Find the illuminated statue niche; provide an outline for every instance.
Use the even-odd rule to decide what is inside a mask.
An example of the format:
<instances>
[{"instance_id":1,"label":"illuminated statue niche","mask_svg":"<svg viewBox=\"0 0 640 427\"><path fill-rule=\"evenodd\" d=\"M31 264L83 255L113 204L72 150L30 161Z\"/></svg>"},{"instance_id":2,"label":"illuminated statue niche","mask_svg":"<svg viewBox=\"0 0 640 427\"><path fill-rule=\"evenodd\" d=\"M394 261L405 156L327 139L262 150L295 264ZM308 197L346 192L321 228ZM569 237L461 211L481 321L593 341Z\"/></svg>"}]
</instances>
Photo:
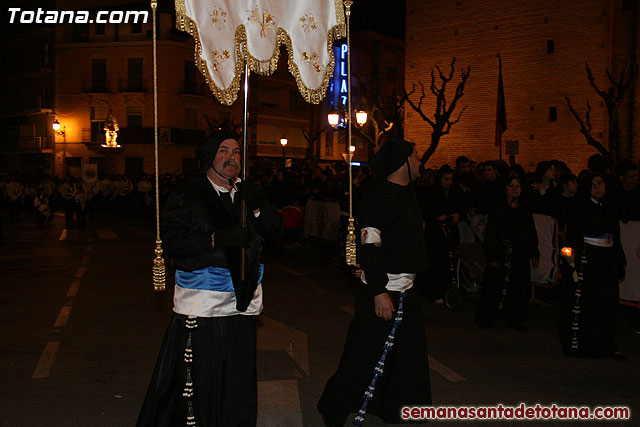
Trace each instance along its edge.
<instances>
[{"instance_id":1,"label":"illuminated statue niche","mask_svg":"<svg viewBox=\"0 0 640 427\"><path fill-rule=\"evenodd\" d=\"M105 135L105 144L102 144L102 147L109 148L120 148L121 146L117 143L117 139L119 128L117 121L111 110L109 110L105 123L104 127Z\"/></svg>"}]
</instances>

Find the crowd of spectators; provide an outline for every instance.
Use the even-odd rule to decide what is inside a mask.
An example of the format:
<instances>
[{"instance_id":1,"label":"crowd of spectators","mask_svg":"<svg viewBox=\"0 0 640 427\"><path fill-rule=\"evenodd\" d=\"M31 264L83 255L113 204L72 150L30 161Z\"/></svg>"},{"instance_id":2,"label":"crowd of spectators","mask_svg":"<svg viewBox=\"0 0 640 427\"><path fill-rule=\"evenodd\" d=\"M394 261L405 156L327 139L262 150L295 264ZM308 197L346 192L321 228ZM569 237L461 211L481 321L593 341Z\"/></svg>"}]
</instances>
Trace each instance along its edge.
<instances>
[{"instance_id":1,"label":"crowd of spectators","mask_svg":"<svg viewBox=\"0 0 640 427\"><path fill-rule=\"evenodd\" d=\"M422 205L428 240L433 248L445 243L440 233L443 225L451 225L463 221L469 222L478 236L483 240L485 223L476 221L476 215L486 215L503 200L505 180L517 176L522 187L519 199L534 213L543 213L555 217L563 229L569 213L579 198L579 185L589 176L595 174L603 175L607 188L606 197L608 203L616 206L621 221L640 220L640 205L638 183L638 165L629 160L624 160L612 169L606 159L599 155L592 155L587 166L576 175L560 160L542 161L528 174L520 164L509 165L501 161L485 161L477 164L465 156L458 157L454 166L444 165L438 168L423 168L415 184ZM71 176L50 178L18 177L10 175L0 176L0 205L8 211L10 222L19 222L25 215L36 216L40 225L44 225L54 211L64 212L67 225L83 226L88 216L99 213L150 220L154 219L155 199L155 184L153 175L129 176L122 174L106 174L90 183ZM349 215L348 170L342 162L331 165L294 166L286 169L250 169L248 178L264 187L272 203L280 210L287 207L295 207L302 213L309 200L338 203L343 216ZM357 220L360 194L374 178L367 166L353 167L353 212ZM161 207L175 185L187 178L182 174L164 174L159 177ZM457 239L454 229L446 242Z\"/></svg>"},{"instance_id":2,"label":"crowd of spectators","mask_svg":"<svg viewBox=\"0 0 640 427\"><path fill-rule=\"evenodd\" d=\"M54 212L64 213L66 226L86 226L87 218L99 213L130 218L152 219L155 193L152 181L153 177L146 174L132 179L125 175L106 175L90 182L68 175L63 178L46 176L37 178L25 176L18 178L12 175L6 175L0 179L0 206L8 211L10 223L16 223L29 220L35 217L40 227L46 227L50 221ZM162 178L175 183L175 177L170 176Z\"/></svg>"},{"instance_id":3,"label":"crowd of spectators","mask_svg":"<svg viewBox=\"0 0 640 427\"><path fill-rule=\"evenodd\" d=\"M536 269L539 256L531 218L533 213L548 215L557 221L561 236L570 236L573 224L579 223L583 200L590 199L607 209L608 221L640 221L639 165L628 159L612 166L602 155L596 154L590 157L584 170L572 172L562 160L539 161L534 171L526 172L522 166L501 161L484 161L477 164L466 156L457 157L454 165L446 164L436 168L421 168L420 175L414 184L422 207L430 264L425 287L434 301L439 302L452 279L450 260L452 249L460 244L459 223L466 223L485 253L487 263L484 286L491 286L491 277L508 256L512 267L509 279L513 283L522 282L516 300L499 302L511 306L509 323L519 330L526 317L526 305L528 297L528 265ZM69 175L63 178L0 176L0 206L8 211L10 223L35 219L40 227L47 227L54 211L64 213L66 227L83 226L96 215L106 215L151 222L155 221L155 181L152 175L131 176L116 174L100 176L91 183ZM348 172L343 162L330 165L295 165L281 169L249 169L249 179L263 186L271 201L284 217L287 242L300 245L309 234L304 232L307 224L317 220L311 213L310 205L331 204L337 213L337 232L332 238L336 251L343 252L349 207ZM357 224L360 196L374 179L368 166L353 167L352 176L354 218ZM161 207L176 184L188 178L181 174L164 174L159 177ZM494 314L481 308L495 307L496 301L481 302L476 322L481 326L490 326Z\"/></svg>"}]
</instances>

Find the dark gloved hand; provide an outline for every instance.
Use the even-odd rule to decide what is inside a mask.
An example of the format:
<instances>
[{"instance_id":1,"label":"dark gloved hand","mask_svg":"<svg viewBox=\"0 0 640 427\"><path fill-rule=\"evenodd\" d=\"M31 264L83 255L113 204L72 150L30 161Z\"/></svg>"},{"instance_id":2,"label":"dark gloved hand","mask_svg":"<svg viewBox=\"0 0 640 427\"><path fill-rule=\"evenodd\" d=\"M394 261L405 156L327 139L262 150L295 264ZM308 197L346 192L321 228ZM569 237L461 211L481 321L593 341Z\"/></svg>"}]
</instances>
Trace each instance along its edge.
<instances>
[{"instance_id":1,"label":"dark gloved hand","mask_svg":"<svg viewBox=\"0 0 640 427\"><path fill-rule=\"evenodd\" d=\"M219 230L214 233L214 246L241 248L248 248L250 241L250 234L249 230L238 225L232 225L232 226Z\"/></svg>"},{"instance_id":2,"label":"dark gloved hand","mask_svg":"<svg viewBox=\"0 0 640 427\"><path fill-rule=\"evenodd\" d=\"M237 186L239 199L246 201L247 210L250 212L260 209L260 198L259 187L256 185L248 182L242 181Z\"/></svg>"}]
</instances>

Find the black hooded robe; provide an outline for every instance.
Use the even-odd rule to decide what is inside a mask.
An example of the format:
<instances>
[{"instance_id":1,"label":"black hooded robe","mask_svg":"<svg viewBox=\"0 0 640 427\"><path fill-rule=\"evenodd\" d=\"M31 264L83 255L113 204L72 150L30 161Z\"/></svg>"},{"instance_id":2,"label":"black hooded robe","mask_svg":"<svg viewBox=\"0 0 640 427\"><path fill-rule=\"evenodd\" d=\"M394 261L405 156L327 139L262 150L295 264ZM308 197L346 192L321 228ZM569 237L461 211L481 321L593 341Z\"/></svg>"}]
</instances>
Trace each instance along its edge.
<instances>
[{"instance_id":1,"label":"black hooded robe","mask_svg":"<svg viewBox=\"0 0 640 427\"><path fill-rule=\"evenodd\" d=\"M619 297L619 280L624 277L625 256L620 243L619 224L615 207L610 204L600 202L585 197L571 213L567 224L566 245L573 248L575 268L583 274L579 295L576 299L576 289L578 285L572 278L571 269L564 263L565 273L561 282L561 297L559 321L561 346L566 355L586 355L594 357L602 357L613 356L617 351L615 340L616 315ZM596 236L609 234L613 237L613 247L603 247L590 244L584 242L584 235ZM577 348L573 348L574 327L576 327ZM574 311L578 311L577 320Z\"/></svg>"},{"instance_id":2,"label":"black hooded robe","mask_svg":"<svg viewBox=\"0 0 640 427\"><path fill-rule=\"evenodd\" d=\"M395 320L386 321L375 315L374 296L386 291L387 273L416 273L427 269L427 255L423 237L422 216L413 185L403 186L384 181L377 184L364 196L361 211L361 227L375 227L381 231L382 244L378 247L367 243L360 248L361 262L368 283L359 285L355 299L355 315L349 328L344 349L337 372L328 381L318 404L318 411L332 422L344 423L351 412L358 411L363 404L363 394L371 382L376 364L381 357L385 341ZM379 416L386 422L400 422L401 408L405 406L425 406L431 404L431 398L427 346L423 317L415 289L411 288L405 293L403 322L397 328L393 348L387 356L383 375L377 381L373 400L368 404L367 413ZM397 310L400 292L388 291Z\"/></svg>"}]
</instances>

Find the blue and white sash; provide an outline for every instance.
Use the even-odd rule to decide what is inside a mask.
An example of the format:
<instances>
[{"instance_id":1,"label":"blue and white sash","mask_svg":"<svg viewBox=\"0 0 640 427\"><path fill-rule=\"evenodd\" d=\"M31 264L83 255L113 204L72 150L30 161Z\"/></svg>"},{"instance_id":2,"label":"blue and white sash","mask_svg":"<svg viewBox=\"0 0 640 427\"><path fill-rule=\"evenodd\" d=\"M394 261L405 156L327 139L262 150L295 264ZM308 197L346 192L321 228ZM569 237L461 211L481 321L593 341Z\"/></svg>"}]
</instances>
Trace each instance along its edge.
<instances>
[{"instance_id":1,"label":"blue and white sash","mask_svg":"<svg viewBox=\"0 0 640 427\"><path fill-rule=\"evenodd\" d=\"M189 272L190 271L177 270L175 275L174 306L174 312L184 315L202 317L219 317L239 314L246 315L258 315L262 310L262 288L261 284L264 271L264 265L260 263L258 278L258 284L252 300L245 312L236 311L236 299L230 271L226 268L216 267L207 267Z\"/></svg>"}]
</instances>

